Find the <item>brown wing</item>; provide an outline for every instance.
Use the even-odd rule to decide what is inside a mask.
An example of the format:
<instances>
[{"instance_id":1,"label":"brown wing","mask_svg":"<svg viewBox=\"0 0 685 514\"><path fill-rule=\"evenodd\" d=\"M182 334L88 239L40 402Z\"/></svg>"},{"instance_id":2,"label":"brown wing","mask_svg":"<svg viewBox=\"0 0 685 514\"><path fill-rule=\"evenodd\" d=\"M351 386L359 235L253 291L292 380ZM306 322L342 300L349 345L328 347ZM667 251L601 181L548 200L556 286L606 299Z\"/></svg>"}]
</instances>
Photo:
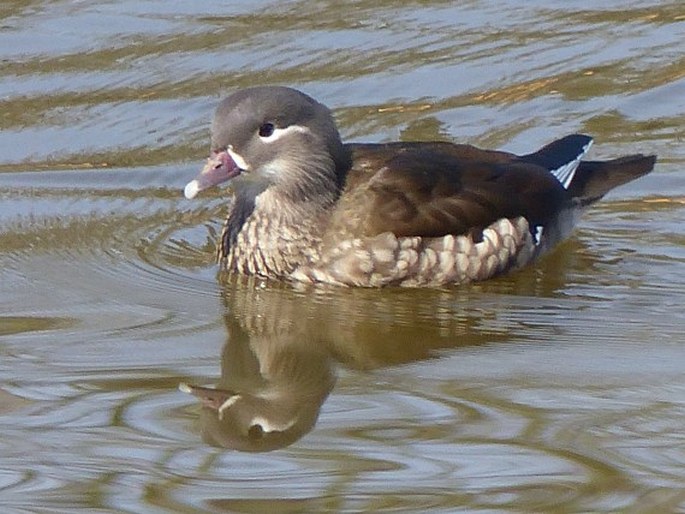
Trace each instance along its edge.
<instances>
[{"instance_id":1,"label":"brown wing","mask_svg":"<svg viewBox=\"0 0 685 514\"><path fill-rule=\"evenodd\" d=\"M470 146L445 143L396 143L387 145L352 145L353 163L340 204L340 221L344 220L353 233L369 236L388 231L400 236L419 236L436 237L448 234L464 234L480 230L498 219L525 216L532 225L543 224L553 216L567 200L567 194L557 179L542 167L521 161L517 156L503 152L484 151Z\"/></svg>"}]
</instances>

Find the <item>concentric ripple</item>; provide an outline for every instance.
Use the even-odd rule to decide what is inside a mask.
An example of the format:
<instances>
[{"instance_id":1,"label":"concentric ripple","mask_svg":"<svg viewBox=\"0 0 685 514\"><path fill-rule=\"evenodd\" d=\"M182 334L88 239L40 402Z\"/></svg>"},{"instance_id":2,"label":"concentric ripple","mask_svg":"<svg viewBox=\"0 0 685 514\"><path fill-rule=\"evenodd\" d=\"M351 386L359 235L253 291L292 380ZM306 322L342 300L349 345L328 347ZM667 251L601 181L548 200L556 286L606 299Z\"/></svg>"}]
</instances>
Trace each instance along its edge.
<instances>
[{"instance_id":1,"label":"concentric ripple","mask_svg":"<svg viewBox=\"0 0 685 514\"><path fill-rule=\"evenodd\" d=\"M685 512L684 398L685 212L685 114L682 0L610 0L600 3L495 1L349 2L275 1L28 1L0 3L0 455L0 512ZM615 192L588 213L574 238L538 265L488 283L430 291L297 289L260 280L232 281L217 277L213 246L227 209L225 191L208 191L191 203L180 192L206 158L211 113L220 97L236 88L266 83L299 87L331 107L346 141L450 140L526 153L563 134L586 131L596 138L592 159L639 152L659 155L656 172ZM290 445L267 453L243 453L204 444L202 406L176 389L180 381L275 396L277 415L304 412L317 422Z\"/></svg>"}]
</instances>

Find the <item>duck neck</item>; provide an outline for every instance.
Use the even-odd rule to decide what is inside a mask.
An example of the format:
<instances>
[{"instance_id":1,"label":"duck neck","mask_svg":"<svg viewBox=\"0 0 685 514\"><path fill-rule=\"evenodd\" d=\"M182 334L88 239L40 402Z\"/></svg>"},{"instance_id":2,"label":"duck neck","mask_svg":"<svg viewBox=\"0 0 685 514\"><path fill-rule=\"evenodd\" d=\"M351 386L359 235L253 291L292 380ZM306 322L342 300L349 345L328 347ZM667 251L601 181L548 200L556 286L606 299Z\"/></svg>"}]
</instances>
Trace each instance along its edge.
<instances>
[{"instance_id":1,"label":"duck neck","mask_svg":"<svg viewBox=\"0 0 685 514\"><path fill-rule=\"evenodd\" d=\"M308 152L305 156L298 153L289 153L282 160L278 160L270 166L273 171L274 182L265 189L265 193L273 193L270 197L274 203L281 203L293 210L304 209L305 213L309 215L309 209L314 205L325 208L336 202L344 186L347 174L351 164L349 152L344 146L340 145L333 148Z\"/></svg>"},{"instance_id":2,"label":"duck neck","mask_svg":"<svg viewBox=\"0 0 685 514\"><path fill-rule=\"evenodd\" d=\"M218 251L219 260L228 271L282 278L286 277L302 264L310 264L319 260L322 235L325 231L333 208L340 194L340 187L334 174L328 174L308 183L308 187L287 188L275 186L259 191L241 188L236 193L235 200L224 227Z\"/></svg>"}]
</instances>

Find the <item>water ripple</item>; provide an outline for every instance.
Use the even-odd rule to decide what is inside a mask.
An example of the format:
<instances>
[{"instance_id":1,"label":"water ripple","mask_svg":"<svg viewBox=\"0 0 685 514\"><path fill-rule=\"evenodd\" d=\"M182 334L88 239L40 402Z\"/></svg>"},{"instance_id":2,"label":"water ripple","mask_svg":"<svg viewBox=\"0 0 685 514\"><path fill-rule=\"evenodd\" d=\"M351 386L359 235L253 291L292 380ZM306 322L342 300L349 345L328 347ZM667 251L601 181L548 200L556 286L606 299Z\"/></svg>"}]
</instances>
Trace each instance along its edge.
<instances>
[{"instance_id":1,"label":"water ripple","mask_svg":"<svg viewBox=\"0 0 685 514\"><path fill-rule=\"evenodd\" d=\"M683 437L683 221L683 113L682 0L608 0L599 6L560 1L392 2L163 1L81 2L37 0L0 5L0 321L0 493L3 507L14 512L58 511L309 512L380 511L483 512L675 512L685 510ZM574 239L536 266L485 284L423 292L298 290L263 282L242 285L217 280L213 245L227 208L223 192L210 192L194 203L182 199L181 189L206 156L210 115L220 95L237 88L268 82L300 87L330 105L347 140L456 140L525 153L563 133L587 131L598 139L593 155L601 159L632 152L658 153L657 172L620 190L590 212ZM200 407L176 390L177 382L222 383L226 367L250 372L245 362L292 346L326 348L342 369L312 431L290 446L267 454L246 454L210 447L201 442ZM242 354L225 348L260 331L269 337L247 341ZM296 332L301 322L317 330Z\"/></svg>"}]
</instances>

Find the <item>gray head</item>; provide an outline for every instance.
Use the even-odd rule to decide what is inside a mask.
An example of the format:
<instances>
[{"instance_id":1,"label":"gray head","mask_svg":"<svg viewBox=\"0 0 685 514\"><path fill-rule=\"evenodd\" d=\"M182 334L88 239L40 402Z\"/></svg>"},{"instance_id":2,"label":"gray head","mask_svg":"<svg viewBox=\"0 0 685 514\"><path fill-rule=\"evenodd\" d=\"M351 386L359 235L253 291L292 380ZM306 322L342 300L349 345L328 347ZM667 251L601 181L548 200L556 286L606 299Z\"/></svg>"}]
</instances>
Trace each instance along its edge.
<instances>
[{"instance_id":1,"label":"gray head","mask_svg":"<svg viewBox=\"0 0 685 514\"><path fill-rule=\"evenodd\" d=\"M292 392L270 388L260 394L255 394L180 384L179 389L199 397L202 407L201 415L202 437L209 444L216 446L249 452L263 452L285 447L297 441L314 427L323 401L330 391L330 387L323 390L323 395L311 396L298 394L297 390Z\"/></svg>"},{"instance_id":2,"label":"gray head","mask_svg":"<svg viewBox=\"0 0 685 514\"><path fill-rule=\"evenodd\" d=\"M249 174L262 183L264 188L276 187L283 193L308 198L320 191L337 191L349 166L349 160L330 112L326 107L305 94L291 88L276 86L260 86L239 91L222 100L216 111L212 125L211 150L212 154L205 167L197 178L186 186L186 196L191 198L201 190L243 174Z\"/></svg>"}]
</instances>

